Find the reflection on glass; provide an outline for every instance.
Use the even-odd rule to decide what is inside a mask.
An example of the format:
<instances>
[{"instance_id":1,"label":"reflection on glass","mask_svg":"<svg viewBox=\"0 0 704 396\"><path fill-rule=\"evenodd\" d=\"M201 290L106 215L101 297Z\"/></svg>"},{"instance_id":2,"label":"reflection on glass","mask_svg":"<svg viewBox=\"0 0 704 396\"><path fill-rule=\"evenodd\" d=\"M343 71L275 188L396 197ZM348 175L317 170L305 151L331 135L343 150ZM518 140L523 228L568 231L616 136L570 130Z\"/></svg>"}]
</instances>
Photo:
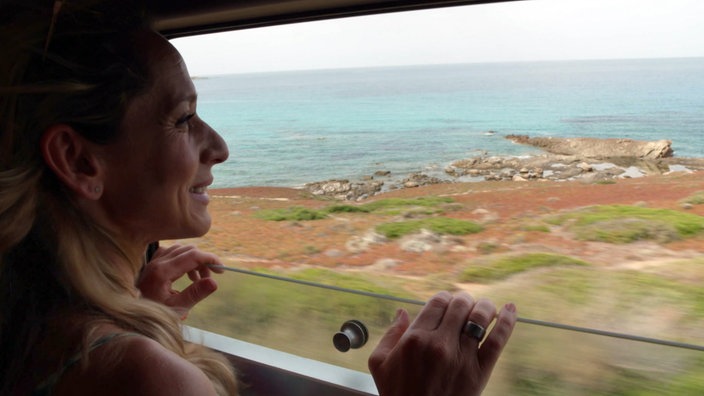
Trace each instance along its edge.
<instances>
[{"instance_id":1,"label":"reflection on glass","mask_svg":"<svg viewBox=\"0 0 704 396\"><path fill-rule=\"evenodd\" d=\"M410 311L414 317L421 305L347 293L256 276L229 272L221 277L219 296L204 301L191 315L187 323L192 326L302 356L361 371L367 371L366 359L392 320L396 309L402 307ZM519 323L485 395L590 395L599 394L688 395L704 389L704 352L651 344ZM369 343L360 349L342 353L333 348L332 338L342 323L351 319L359 320L369 328Z\"/></svg>"}]
</instances>

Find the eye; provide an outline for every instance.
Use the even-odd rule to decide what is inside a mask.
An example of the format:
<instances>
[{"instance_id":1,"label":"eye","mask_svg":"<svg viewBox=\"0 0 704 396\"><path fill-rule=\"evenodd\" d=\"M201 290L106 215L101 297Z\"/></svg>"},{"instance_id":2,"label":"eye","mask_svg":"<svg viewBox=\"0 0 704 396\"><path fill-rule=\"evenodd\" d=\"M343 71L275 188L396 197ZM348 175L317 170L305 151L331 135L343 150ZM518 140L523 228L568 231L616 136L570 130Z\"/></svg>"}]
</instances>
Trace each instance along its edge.
<instances>
[{"instance_id":1,"label":"eye","mask_svg":"<svg viewBox=\"0 0 704 396\"><path fill-rule=\"evenodd\" d=\"M190 113L192 114L187 114L178 119L175 124L176 127L181 127L188 123L195 115L195 113Z\"/></svg>"}]
</instances>

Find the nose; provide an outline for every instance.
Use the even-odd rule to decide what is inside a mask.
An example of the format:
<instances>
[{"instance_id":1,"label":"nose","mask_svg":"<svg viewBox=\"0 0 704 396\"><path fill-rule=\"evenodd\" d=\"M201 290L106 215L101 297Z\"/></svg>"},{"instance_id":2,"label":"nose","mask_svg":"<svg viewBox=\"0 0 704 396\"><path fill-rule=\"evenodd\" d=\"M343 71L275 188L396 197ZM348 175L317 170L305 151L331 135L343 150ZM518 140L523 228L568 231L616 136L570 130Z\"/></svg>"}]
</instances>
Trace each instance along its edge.
<instances>
[{"instance_id":1,"label":"nose","mask_svg":"<svg viewBox=\"0 0 704 396\"><path fill-rule=\"evenodd\" d=\"M201 156L201 163L212 164L212 165L224 162L229 156L229 150L227 145L223 138L214 130L207 123L203 122L203 126L205 130L206 139L206 144Z\"/></svg>"}]
</instances>

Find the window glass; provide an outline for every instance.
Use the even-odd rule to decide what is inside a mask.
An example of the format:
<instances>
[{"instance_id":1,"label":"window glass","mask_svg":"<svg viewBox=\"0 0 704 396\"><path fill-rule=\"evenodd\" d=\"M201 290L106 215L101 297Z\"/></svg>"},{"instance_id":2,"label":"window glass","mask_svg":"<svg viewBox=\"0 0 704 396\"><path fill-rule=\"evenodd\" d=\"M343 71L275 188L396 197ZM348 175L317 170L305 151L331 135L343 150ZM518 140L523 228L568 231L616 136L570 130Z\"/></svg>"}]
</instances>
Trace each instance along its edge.
<instances>
[{"instance_id":1,"label":"window glass","mask_svg":"<svg viewBox=\"0 0 704 396\"><path fill-rule=\"evenodd\" d=\"M522 320L517 327L487 394L507 394L696 394L704 390L704 357L702 353L704 320L704 130L704 3L697 1L592 0L578 1L534 0L369 16L247 30L173 40L190 69L199 92L198 111L230 144L230 160L214 168L215 184L211 190L212 229L205 237L187 241L219 255L224 265L237 270L218 275L220 290L193 310L187 324L219 333L365 372L366 359L400 306L414 313L437 290L461 290L502 303L515 302ZM365 322L371 335L366 346L343 354L333 349L332 336L346 320ZM312 286L308 282L353 290L363 294ZM663 340L666 345L642 341Z\"/></svg>"}]
</instances>

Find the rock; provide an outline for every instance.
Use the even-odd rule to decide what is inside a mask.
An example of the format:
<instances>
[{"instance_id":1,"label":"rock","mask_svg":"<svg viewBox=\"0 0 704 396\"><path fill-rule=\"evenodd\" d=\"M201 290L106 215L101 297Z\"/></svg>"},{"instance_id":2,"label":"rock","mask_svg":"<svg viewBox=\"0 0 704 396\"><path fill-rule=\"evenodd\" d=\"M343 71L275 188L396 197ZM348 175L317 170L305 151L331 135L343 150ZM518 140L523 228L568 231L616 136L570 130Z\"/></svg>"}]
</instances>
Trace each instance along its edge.
<instances>
[{"instance_id":1,"label":"rock","mask_svg":"<svg viewBox=\"0 0 704 396\"><path fill-rule=\"evenodd\" d=\"M423 228L419 233L414 234L404 237L400 242L400 246L403 251L420 253L433 250L436 245L441 243L442 239L439 235Z\"/></svg>"},{"instance_id":2,"label":"rock","mask_svg":"<svg viewBox=\"0 0 704 396\"><path fill-rule=\"evenodd\" d=\"M368 250L371 245L380 244L386 243L388 239L383 235L377 233L373 231L370 231L365 234L361 236L353 236L346 242L345 246L348 251L355 254L364 252Z\"/></svg>"},{"instance_id":3,"label":"rock","mask_svg":"<svg viewBox=\"0 0 704 396\"><path fill-rule=\"evenodd\" d=\"M601 158L620 157L648 159L653 159L673 157L672 142L668 140L648 141L641 141L629 139L611 138L604 139L590 138L530 137L526 135L509 135L505 137L516 143L529 145L540 148L550 153L565 155L576 155L587 158Z\"/></svg>"},{"instance_id":4,"label":"rock","mask_svg":"<svg viewBox=\"0 0 704 396\"><path fill-rule=\"evenodd\" d=\"M329 249L324 252L325 255L332 258L339 257L341 257L345 254L341 251L336 249Z\"/></svg>"},{"instance_id":5,"label":"rock","mask_svg":"<svg viewBox=\"0 0 704 396\"><path fill-rule=\"evenodd\" d=\"M343 200L357 200L371 196L379 192L384 184L384 182L371 179L353 183L345 179L334 179L326 181L310 183L304 185L304 189L317 196L325 196Z\"/></svg>"},{"instance_id":6,"label":"rock","mask_svg":"<svg viewBox=\"0 0 704 396\"><path fill-rule=\"evenodd\" d=\"M351 183L347 180L328 180L328 181L309 183L304 186L304 190L305 189L314 195L319 196L332 196L343 195L351 190Z\"/></svg>"},{"instance_id":7,"label":"rock","mask_svg":"<svg viewBox=\"0 0 704 396\"><path fill-rule=\"evenodd\" d=\"M370 267L370 269L374 269L381 270L391 269L399 265L401 262L400 260L389 258L384 258L376 260Z\"/></svg>"},{"instance_id":8,"label":"rock","mask_svg":"<svg viewBox=\"0 0 704 396\"><path fill-rule=\"evenodd\" d=\"M581 162L576 166L580 169L585 172L589 172L593 171L593 167L589 164L585 162Z\"/></svg>"},{"instance_id":9,"label":"rock","mask_svg":"<svg viewBox=\"0 0 704 396\"><path fill-rule=\"evenodd\" d=\"M429 176L422 173L414 173L407 178L401 181L403 186L409 188L417 187L427 185L445 183L446 181L438 178Z\"/></svg>"},{"instance_id":10,"label":"rock","mask_svg":"<svg viewBox=\"0 0 704 396\"><path fill-rule=\"evenodd\" d=\"M478 221L483 224L490 223L495 221L499 219L498 213L487 210L483 208L477 208L470 213L474 216L476 216L480 219Z\"/></svg>"}]
</instances>

